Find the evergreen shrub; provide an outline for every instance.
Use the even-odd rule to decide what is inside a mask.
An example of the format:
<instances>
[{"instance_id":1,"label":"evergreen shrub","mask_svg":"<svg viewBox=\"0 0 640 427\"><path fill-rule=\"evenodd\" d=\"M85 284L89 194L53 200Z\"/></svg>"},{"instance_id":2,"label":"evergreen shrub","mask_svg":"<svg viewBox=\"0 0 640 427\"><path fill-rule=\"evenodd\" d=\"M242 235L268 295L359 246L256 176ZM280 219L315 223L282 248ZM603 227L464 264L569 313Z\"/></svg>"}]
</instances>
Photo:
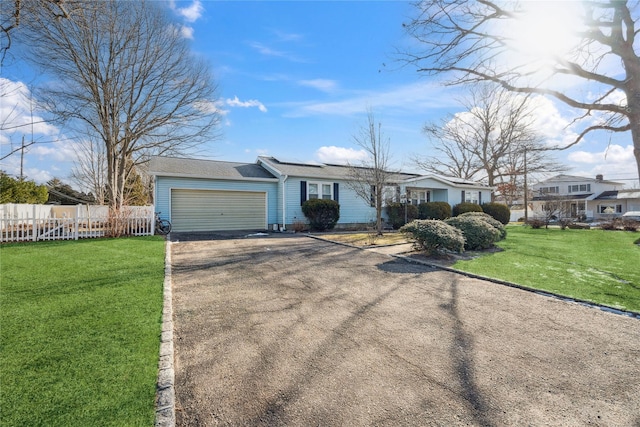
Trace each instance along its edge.
<instances>
[{"instance_id":1,"label":"evergreen shrub","mask_svg":"<svg viewBox=\"0 0 640 427\"><path fill-rule=\"evenodd\" d=\"M432 219L443 220L447 218L451 217L452 211L451 206L446 202L426 202L418 204L418 219Z\"/></svg>"},{"instance_id":2,"label":"evergreen shrub","mask_svg":"<svg viewBox=\"0 0 640 427\"><path fill-rule=\"evenodd\" d=\"M481 205L483 212L489 215L506 226L509 223L511 214L508 206L504 204L491 202L492 203L486 203Z\"/></svg>"},{"instance_id":3,"label":"evergreen shrub","mask_svg":"<svg viewBox=\"0 0 640 427\"><path fill-rule=\"evenodd\" d=\"M464 202L457 205L453 206L452 213L454 218L455 217L463 213L470 212L483 212L482 207L479 205L475 203Z\"/></svg>"},{"instance_id":4,"label":"evergreen shrub","mask_svg":"<svg viewBox=\"0 0 640 427\"><path fill-rule=\"evenodd\" d=\"M302 211L306 218L308 219L310 228L317 231L323 231L333 229L338 221L340 216L340 207L339 203L333 200L323 199L309 199L302 204Z\"/></svg>"},{"instance_id":5,"label":"evergreen shrub","mask_svg":"<svg viewBox=\"0 0 640 427\"><path fill-rule=\"evenodd\" d=\"M495 219L490 215L486 213L482 212L465 212L457 217L470 217L477 218L486 222L500 232L500 236L499 240L502 240L506 238L507 234L506 228L504 226L501 222Z\"/></svg>"},{"instance_id":6,"label":"evergreen shrub","mask_svg":"<svg viewBox=\"0 0 640 427\"><path fill-rule=\"evenodd\" d=\"M412 240L416 249L424 251L428 254L443 253L447 251L460 252L464 251L465 238L460 230L453 227L440 220L415 220L400 228L400 232L404 234L408 239Z\"/></svg>"},{"instance_id":7,"label":"evergreen shrub","mask_svg":"<svg viewBox=\"0 0 640 427\"><path fill-rule=\"evenodd\" d=\"M387 212L388 221L392 226L396 230L403 226L405 223L410 222L417 218L418 218L418 207L414 205L407 204L396 202L390 203L385 207L386 214ZM405 221L405 206L406 208L406 213L407 221Z\"/></svg>"},{"instance_id":8,"label":"evergreen shrub","mask_svg":"<svg viewBox=\"0 0 640 427\"><path fill-rule=\"evenodd\" d=\"M500 240L500 232L487 222L480 218L469 216L458 216L445 220L446 223L462 231L465 239L465 250L480 250L492 247L496 241Z\"/></svg>"}]
</instances>

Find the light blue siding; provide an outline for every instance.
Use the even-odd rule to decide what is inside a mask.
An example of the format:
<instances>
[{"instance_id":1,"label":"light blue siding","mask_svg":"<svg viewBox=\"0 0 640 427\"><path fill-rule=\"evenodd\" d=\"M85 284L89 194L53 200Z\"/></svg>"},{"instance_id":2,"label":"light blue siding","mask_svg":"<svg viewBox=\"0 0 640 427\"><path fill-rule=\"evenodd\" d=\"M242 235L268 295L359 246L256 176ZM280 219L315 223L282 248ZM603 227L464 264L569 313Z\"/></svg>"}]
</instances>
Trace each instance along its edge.
<instances>
[{"instance_id":1,"label":"light blue siding","mask_svg":"<svg viewBox=\"0 0 640 427\"><path fill-rule=\"evenodd\" d=\"M337 180L326 180L311 178L289 177L286 182L285 186L286 190L286 217L285 222L288 226L298 221L307 222L301 208L300 182L303 181L319 182L328 184L339 183L339 188L338 201L340 205L340 218L337 224L367 223L371 221L375 221L376 215L375 208L370 207L369 204L357 196L355 192L347 185L345 181Z\"/></svg>"},{"instance_id":2,"label":"light blue siding","mask_svg":"<svg viewBox=\"0 0 640 427\"><path fill-rule=\"evenodd\" d=\"M277 182L220 180L171 177L167 177L157 176L155 182L155 210L161 212L161 218L171 220L170 216L171 208L171 189L211 190L267 192L267 212L268 224L279 224L277 206L281 203L279 198Z\"/></svg>"}]
</instances>

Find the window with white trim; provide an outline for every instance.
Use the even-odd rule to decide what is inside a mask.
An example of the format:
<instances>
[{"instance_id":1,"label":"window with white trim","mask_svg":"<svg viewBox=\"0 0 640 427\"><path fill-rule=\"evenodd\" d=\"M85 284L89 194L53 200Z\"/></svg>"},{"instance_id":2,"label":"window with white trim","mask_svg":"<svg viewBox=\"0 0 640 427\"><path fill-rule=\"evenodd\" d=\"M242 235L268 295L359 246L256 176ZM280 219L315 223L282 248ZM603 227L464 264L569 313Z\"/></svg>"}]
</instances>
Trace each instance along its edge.
<instances>
[{"instance_id":1,"label":"window with white trim","mask_svg":"<svg viewBox=\"0 0 640 427\"><path fill-rule=\"evenodd\" d=\"M590 186L590 184L581 184L577 185L569 185L568 188L568 192L571 193L583 192L587 192L591 191Z\"/></svg>"},{"instance_id":2,"label":"window with white trim","mask_svg":"<svg viewBox=\"0 0 640 427\"><path fill-rule=\"evenodd\" d=\"M383 207L389 205L387 204L395 202L399 201L398 197L399 193L399 188L396 186L383 186L382 193L382 201Z\"/></svg>"},{"instance_id":3,"label":"window with white trim","mask_svg":"<svg viewBox=\"0 0 640 427\"><path fill-rule=\"evenodd\" d=\"M418 205L421 203L429 202L430 200L430 191L426 190L410 190L410 203L413 205Z\"/></svg>"},{"instance_id":4,"label":"window with white trim","mask_svg":"<svg viewBox=\"0 0 640 427\"><path fill-rule=\"evenodd\" d=\"M539 193L543 195L546 194L555 194L559 193L559 187L557 186L553 186L551 187L540 187L538 191L539 191Z\"/></svg>"},{"instance_id":5,"label":"window with white trim","mask_svg":"<svg viewBox=\"0 0 640 427\"><path fill-rule=\"evenodd\" d=\"M479 191L471 191L467 190L466 192L465 190L465 202L470 203L479 204Z\"/></svg>"},{"instance_id":6,"label":"window with white trim","mask_svg":"<svg viewBox=\"0 0 640 427\"><path fill-rule=\"evenodd\" d=\"M326 199L333 200L333 186L331 183L313 182L307 182L307 198L308 200L321 198Z\"/></svg>"},{"instance_id":7,"label":"window with white trim","mask_svg":"<svg viewBox=\"0 0 640 427\"><path fill-rule=\"evenodd\" d=\"M620 204L602 204L598 205L598 212L601 214L611 214L622 213L622 205Z\"/></svg>"}]
</instances>

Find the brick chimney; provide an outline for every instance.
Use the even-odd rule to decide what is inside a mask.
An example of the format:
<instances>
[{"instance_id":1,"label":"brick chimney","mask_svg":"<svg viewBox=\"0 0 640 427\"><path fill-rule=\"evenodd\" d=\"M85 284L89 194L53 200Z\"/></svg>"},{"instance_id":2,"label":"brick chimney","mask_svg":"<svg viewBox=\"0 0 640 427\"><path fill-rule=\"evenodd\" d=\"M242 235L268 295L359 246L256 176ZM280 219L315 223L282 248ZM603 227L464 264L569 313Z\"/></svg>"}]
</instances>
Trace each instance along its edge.
<instances>
[{"instance_id":1,"label":"brick chimney","mask_svg":"<svg viewBox=\"0 0 640 427\"><path fill-rule=\"evenodd\" d=\"M602 182L603 180L603 175L601 174L597 174L595 179L597 180L595 181Z\"/></svg>"}]
</instances>

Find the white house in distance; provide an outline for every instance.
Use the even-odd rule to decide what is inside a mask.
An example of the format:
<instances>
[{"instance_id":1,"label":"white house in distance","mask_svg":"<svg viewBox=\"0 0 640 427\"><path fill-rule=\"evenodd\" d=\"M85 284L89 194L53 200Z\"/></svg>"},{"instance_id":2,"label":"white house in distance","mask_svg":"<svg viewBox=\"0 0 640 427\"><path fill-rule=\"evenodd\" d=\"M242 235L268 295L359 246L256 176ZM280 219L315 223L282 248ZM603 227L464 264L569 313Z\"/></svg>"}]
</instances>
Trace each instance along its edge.
<instances>
[{"instance_id":1,"label":"white house in distance","mask_svg":"<svg viewBox=\"0 0 640 427\"><path fill-rule=\"evenodd\" d=\"M602 174L592 178L560 174L532 186L533 196L530 207L532 217L539 217L544 216L543 211L546 203L560 201L563 205L562 211L565 216L576 219L587 220L594 220L611 219L617 217L621 217L624 213L632 211L640 211L640 190L636 189L625 190L623 183L605 180Z\"/></svg>"},{"instance_id":2,"label":"white house in distance","mask_svg":"<svg viewBox=\"0 0 640 427\"><path fill-rule=\"evenodd\" d=\"M349 187L349 167L341 165L299 163L281 161L273 157L259 156L255 163L244 163L165 157L153 157L150 162L150 173L154 179L154 196L155 210L161 212L162 219L170 219L175 232L231 230L289 230L294 223L306 221L301 209L302 202L314 198L324 198L338 201L340 205L340 218L336 228L344 228L371 223L376 219L375 209L369 202L362 199ZM401 194L409 194L409 203L416 204L429 201L444 201L453 206L465 201L480 204L491 201L491 188L475 182L437 176L398 172L393 174L384 192L398 201Z\"/></svg>"}]
</instances>

